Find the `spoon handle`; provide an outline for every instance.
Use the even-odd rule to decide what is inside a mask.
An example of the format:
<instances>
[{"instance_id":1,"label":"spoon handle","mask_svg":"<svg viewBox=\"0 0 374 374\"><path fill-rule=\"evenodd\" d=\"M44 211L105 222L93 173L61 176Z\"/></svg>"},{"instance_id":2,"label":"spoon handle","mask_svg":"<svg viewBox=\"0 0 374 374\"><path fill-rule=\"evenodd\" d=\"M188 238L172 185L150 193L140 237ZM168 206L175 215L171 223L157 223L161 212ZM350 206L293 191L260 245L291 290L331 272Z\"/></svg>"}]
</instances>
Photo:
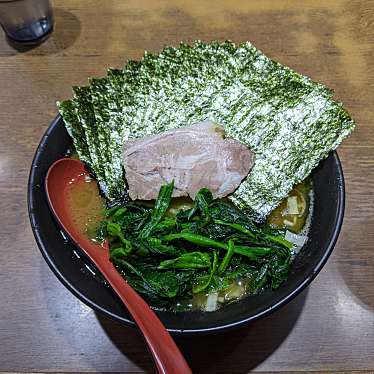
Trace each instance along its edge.
<instances>
[{"instance_id":1,"label":"spoon handle","mask_svg":"<svg viewBox=\"0 0 374 374\"><path fill-rule=\"evenodd\" d=\"M125 281L115 268L106 255L93 259L96 265L105 278L120 298L126 307L142 333L144 337L155 364L159 373L166 374L190 374L192 372L176 344L155 313L130 285Z\"/></svg>"},{"instance_id":2,"label":"spoon handle","mask_svg":"<svg viewBox=\"0 0 374 374\"><path fill-rule=\"evenodd\" d=\"M76 245L92 260L124 304L142 333L159 373L166 374L188 374L192 373L184 358L172 338L159 319L149 306L123 278L115 268L109 259L109 248L107 240L101 246L91 240L78 229L72 218L66 199L65 189L72 184L88 175L83 164L79 160L65 159L59 159L49 169L45 181L45 186L50 207L60 225Z\"/></svg>"}]
</instances>

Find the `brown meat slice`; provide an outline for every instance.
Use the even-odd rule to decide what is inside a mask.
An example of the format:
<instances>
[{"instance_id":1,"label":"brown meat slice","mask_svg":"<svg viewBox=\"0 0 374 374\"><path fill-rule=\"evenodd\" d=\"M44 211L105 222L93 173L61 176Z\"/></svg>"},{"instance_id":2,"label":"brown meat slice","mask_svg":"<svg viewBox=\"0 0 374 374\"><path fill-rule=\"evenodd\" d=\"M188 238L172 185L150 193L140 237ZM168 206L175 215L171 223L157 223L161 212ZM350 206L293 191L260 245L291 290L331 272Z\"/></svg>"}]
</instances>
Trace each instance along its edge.
<instances>
[{"instance_id":1,"label":"brown meat slice","mask_svg":"<svg viewBox=\"0 0 374 374\"><path fill-rule=\"evenodd\" d=\"M157 198L158 193L161 186L174 180L174 189L173 196L189 196L193 199L198 191L204 187L208 188L215 198L221 198L233 192L248 174L254 163L254 155L247 146L235 140L224 137L224 128L210 121L207 121L176 129L159 134L132 141L125 142L123 157L126 178L129 188L129 195L131 199L151 200Z\"/></svg>"}]
</instances>

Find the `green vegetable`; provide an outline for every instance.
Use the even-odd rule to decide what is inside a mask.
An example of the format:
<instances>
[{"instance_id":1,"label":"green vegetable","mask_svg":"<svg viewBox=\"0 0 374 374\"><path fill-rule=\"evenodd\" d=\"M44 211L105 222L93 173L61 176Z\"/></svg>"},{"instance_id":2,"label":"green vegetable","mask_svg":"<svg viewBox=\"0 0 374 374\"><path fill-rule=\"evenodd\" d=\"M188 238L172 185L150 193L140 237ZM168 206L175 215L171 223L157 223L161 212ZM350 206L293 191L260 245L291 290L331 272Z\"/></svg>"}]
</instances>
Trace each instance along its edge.
<instances>
[{"instance_id":1,"label":"green vegetable","mask_svg":"<svg viewBox=\"0 0 374 374\"><path fill-rule=\"evenodd\" d=\"M151 218L143 228L140 234L139 238L147 238L152 232L156 227L166 212L170 204L172 194L174 186L173 180L171 183L163 186L161 188L153 210L152 209Z\"/></svg>"},{"instance_id":2,"label":"green vegetable","mask_svg":"<svg viewBox=\"0 0 374 374\"><path fill-rule=\"evenodd\" d=\"M172 241L176 239L183 239L202 247L210 247L217 248L228 249L228 245L224 244L203 236L186 232L180 232L182 233L177 233L166 235L161 239L167 242Z\"/></svg>"},{"instance_id":3,"label":"green vegetable","mask_svg":"<svg viewBox=\"0 0 374 374\"><path fill-rule=\"evenodd\" d=\"M236 230L248 235L249 236L253 238L255 238L255 234L246 228L236 223L225 222L220 220L216 220L213 222L219 225L222 225L231 227Z\"/></svg>"},{"instance_id":4,"label":"green vegetable","mask_svg":"<svg viewBox=\"0 0 374 374\"><path fill-rule=\"evenodd\" d=\"M111 200L121 197L124 193L125 185L122 164L122 150L123 142L209 119L224 126L227 135L249 146L256 154L255 164L249 175L229 198L237 207L253 211L256 216L262 218L275 208L294 186L306 178L310 173L354 128L354 122L339 102L333 100L331 90L273 61L248 42L238 45L228 41L205 43L198 41L191 46L182 43L178 48L166 47L158 56L146 53L140 62L129 61L122 70L109 69L107 78L93 79L89 88L76 88L73 99L59 103L59 109L81 159L87 163L95 174L105 195ZM209 216L202 216L202 225L207 222Z\"/></svg>"},{"instance_id":5,"label":"green vegetable","mask_svg":"<svg viewBox=\"0 0 374 374\"><path fill-rule=\"evenodd\" d=\"M225 292L233 283L243 279L247 285L247 293L256 294L266 288L277 289L287 278L290 265L292 244L284 239L284 233L256 224L247 216L232 206L220 200L213 200L211 193L206 189L199 190L192 208L179 212L175 217L169 217L164 214L169 207L174 183L162 187L153 208L148 208L134 202L115 206L106 210L104 225L110 244L110 260L132 286L146 297L151 304L157 307L169 308L178 304L177 310L181 309L178 300L191 300L194 294L217 292Z\"/></svg>"},{"instance_id":6,"label":"green vegetable","mask_svg":"<svg viewBox=\"0 0 374 374\"><path fill-rule=\"evenodd\" d=\"M217 270L218 262L218 256L216 251L214 251L213 254L213 265L212 265L210 270L210 274L208 275L197 276L195 282L195 283L192 288L193 293L199 293L204 291L205 290L212 284L213 278Z\"/></svg>"},{"instance_id":7,"label":"green vegetable","mask_svg":"<svg viewBox=\"0 0 374 374\"><path fill-rule=\"evenodd\" d=\"M209 204L213 201L213 197L212 194L208 189L204 188L203 188L196 194L193 208L190 211L188 215L188 219L190 220L197 212L200 212L202 219L201 226L207 225L206 224L210 221Z\"/></svg>"},{"instance_id":8,"label":"green vegetable","mask_svg":"<svg viewBox=\"0 0 374 374\"><path fill-rule=\"evenodd\" d=\"M231 240L229 240L228 245L228 250L219 267L219 271L220 273L224 273L231 260L231 259L235 252L234 242Z\"/></svg>"},{"instance_id":9,"label":"green vegetable","mask_svg":"<svg viewBox=\"0 0 374 374\"><path fill-rule=\"evenodd\" d=\"M209 268L211 265L210 261L210 257L207 253L197 252L188 252L174 259L170 260L166 260L160 263L157 269L200 269Z\"/></svg>"},{"instance_id":10,"label":"green vegetable","mask_svg":"<svg viewBox=\"0 0 374 374\"><path fill-rule=\"evenodd\" d=\"M115 223L108 223L106 229L109 236L113 237L117 237L120 239L121 243L125 245L126 247L126 249L131 250L131 242L125 238L122 232L121 226L119 224Z\"/></svg>"}]
</instances>

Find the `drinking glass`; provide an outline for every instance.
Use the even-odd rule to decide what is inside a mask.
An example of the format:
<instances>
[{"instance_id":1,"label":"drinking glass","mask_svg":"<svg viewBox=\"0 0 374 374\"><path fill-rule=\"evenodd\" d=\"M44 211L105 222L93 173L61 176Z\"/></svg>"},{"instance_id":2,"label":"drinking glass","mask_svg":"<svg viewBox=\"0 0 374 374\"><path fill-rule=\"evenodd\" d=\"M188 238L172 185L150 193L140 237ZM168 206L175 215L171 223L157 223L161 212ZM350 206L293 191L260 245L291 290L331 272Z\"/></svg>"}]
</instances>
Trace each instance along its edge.
<instances>
[{"instance_id":1,"label":"drinking glass","mask_svg":"<svg viewBox=\"0 0 374 374\"><path fill-rule=\"evenodd\" d=\"M8 38L12 41L21 44L39 44L49 36L53 29L53 18L52 9L49 0L0 0L0 23Z\"/></svg>"}]
</instances>

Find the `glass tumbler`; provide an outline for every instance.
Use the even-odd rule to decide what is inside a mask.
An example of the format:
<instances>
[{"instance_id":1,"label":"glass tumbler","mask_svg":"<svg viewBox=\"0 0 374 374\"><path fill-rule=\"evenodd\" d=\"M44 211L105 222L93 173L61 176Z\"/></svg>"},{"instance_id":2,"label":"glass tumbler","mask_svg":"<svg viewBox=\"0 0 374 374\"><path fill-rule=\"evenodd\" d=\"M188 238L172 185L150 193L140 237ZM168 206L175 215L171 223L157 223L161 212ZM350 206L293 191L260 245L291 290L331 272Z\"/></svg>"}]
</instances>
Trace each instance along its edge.
<instances>
[{"instance_id":1,"label":"glass tumbler","mask_svg":"<svg viewBox=\"0 0 374 374\"><path fill-rule=\"evenodd\" d=\"M53 18L52 9L49 0L0 0L0 23L8 38L12 41L18 44L25 44L29 45L41 43L53 31Z\"/></svg>"}]
</instances>

